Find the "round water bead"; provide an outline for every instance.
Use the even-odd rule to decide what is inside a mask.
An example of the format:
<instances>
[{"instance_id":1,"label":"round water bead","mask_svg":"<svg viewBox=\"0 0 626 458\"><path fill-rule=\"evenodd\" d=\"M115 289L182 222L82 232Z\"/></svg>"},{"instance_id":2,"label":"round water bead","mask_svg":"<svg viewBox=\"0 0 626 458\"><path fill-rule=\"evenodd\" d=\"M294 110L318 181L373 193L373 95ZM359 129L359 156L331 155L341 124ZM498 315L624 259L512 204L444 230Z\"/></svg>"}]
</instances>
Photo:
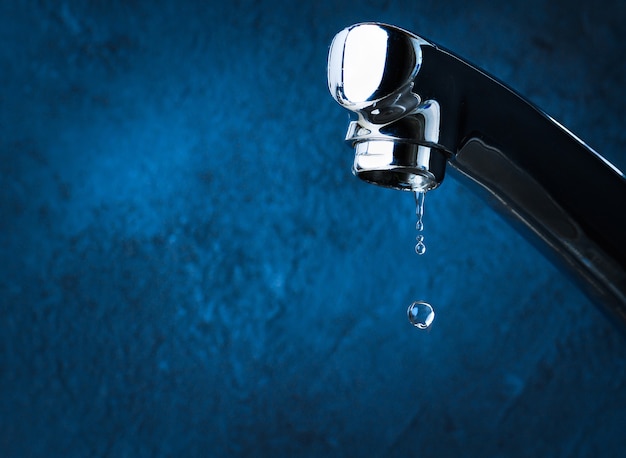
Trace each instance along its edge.
<instances>
[{"instance_id":1,"label":"round water bead","mask_svg":"<svg viewBox=\"0 0 626 458\"><path fill-rule=\"evenodd\" d=\"M425 329L429 327L432 323L434 319L435 315L434 311L431 305L424 301L415 301L408 307L407 314L410 323L416 327L420 329Z\"/></svg>"}]
</instances>

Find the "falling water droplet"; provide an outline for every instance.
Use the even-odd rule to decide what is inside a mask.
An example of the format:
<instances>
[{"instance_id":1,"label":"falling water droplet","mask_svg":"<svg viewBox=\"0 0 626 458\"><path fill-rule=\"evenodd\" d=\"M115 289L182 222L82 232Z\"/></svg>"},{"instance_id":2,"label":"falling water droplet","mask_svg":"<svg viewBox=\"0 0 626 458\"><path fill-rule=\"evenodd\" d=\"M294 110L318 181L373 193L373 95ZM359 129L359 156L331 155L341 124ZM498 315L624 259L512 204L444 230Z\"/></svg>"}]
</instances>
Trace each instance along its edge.
<instances>
[{"instance_id":1,"label":"falling water droplet","mask_svg":"<svg viewBox=\"0 0 626 458\"><path fill-rule=\"evenodd\" d=\"M415 301L408 307L407 311L407 315L410 323L414 326L420 329L425 329L429 327L432 323L434 319L435 315L434 311L431 305L424 301Z\"/></svg>"},{"instance_id":2,"label":"falling water droplet","mask_svg":"<svg viewBox=\"0 0 626 458\"><path fill-rule=\"evenodd\" d=\"M416 226L416 230L420 232L424 229L422 218L423 220L424 206L425 192L419 191L415 191L414 194L416 206L416 213L417 219ZM416 238L415 252L419 255L423 255L426 251L426 247L423 241L424 239L423 235L419 234Z\"/></svg>"}]
</instances>

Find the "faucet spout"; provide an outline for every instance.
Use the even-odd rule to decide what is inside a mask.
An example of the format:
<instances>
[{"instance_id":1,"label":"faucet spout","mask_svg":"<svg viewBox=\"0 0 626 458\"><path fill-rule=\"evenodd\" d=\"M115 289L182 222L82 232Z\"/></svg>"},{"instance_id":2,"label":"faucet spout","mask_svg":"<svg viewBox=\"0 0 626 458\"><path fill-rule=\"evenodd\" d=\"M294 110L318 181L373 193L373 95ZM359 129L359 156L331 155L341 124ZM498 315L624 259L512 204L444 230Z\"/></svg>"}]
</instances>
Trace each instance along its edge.
<instances>
[{"instance_id":1,"label":"faucet spout","mask_svg":"<svg viewBox=\"0 0 626 458\"><path fill-rule=\"evenodd\" d=\"M328 89L338 103L353 113L345 141L355 149L353 173L367 182L402 190L426 192L436 188L442 182L447 166L463 181L482 196L554 262L572 277L578 284L603 310L626 324L626 180L623 173L562 126L500 82L448 51L403 29L381 23L360 23L347 28L336 35L330 47L328 67Z\"/></svg>"}]
</instances>

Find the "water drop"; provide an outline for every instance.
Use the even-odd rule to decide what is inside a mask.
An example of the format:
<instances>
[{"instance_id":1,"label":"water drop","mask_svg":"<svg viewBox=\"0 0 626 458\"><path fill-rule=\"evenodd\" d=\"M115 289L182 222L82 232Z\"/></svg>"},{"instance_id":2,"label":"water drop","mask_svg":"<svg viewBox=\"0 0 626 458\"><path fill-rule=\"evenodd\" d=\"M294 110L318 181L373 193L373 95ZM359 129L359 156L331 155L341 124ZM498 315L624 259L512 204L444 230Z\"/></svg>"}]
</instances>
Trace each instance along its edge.
<instances>
[{"instance_id":1,"label":"water drop","mask_svg":"<svg viewBox=\"0 0 626 458\"><path fill-rule=\"evenodd\" d=\"M416 229L421 231L423 228L423 224L422 220L424 211L425 192L421 191L415 191L414 194L416 206L416 212L417 220Z\"/></svg>"},{"instance_id":2,"label":"water drop","mask_svg":"<svg viewBox=\"0 0 626 458\"><path fill-rule=\"evenodd\" d=\"M424 209L425 192L419 191L415 191L414 194L416 206L416 213L417 219L416 226L416 230L420 232L423 231L424 226L422 221L423 217ZM424 238L421 234L416 237L417 244L415 246L415 252L419 255L423 255L426 251L426 247L424 243Z\"/></svg>"},{"instance_id":3,"label":"water drop","mask_svg":"<svg viewBox=\"0 0 626 458\"><path fill-rule=\"evenodd\" d=\"M426 247L424 243L423 244L424 236L420 234L416 236L416 241L415 250L418 255L421 255L425 253L426 249Z\"/></svg>"},{"instance_id":4,"label":"water drop","mask_svg":"<svg viewBox=\"0 0 626 458\"><path fill-rule=\"evenodd\" d=\"M414 326L420 329L425 329L429 327L432 323L434 319L435 315L434 311L431 305L424 301L415 301L408 307L407 311L407 315L410 323Z\"/></svg>"}]
</instances>

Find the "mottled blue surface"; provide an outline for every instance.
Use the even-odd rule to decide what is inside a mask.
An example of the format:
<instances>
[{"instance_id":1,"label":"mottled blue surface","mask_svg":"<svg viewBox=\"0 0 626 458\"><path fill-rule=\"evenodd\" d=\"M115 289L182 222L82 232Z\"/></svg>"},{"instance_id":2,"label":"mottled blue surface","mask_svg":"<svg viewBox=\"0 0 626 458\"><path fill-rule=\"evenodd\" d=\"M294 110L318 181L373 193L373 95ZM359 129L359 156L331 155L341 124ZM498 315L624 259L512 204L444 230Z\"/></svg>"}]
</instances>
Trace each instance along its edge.
<instances>
[{"instance_id":1,"label":"mottled blue surface","mask_svg":"<svg viewBox=\"0 0 626 458\"><path fill-rule=\"evenodd\" d=\"M379 20L408 28L466 57L520 91L618 165L626 170L626 32L623 2L521 1L368 1L356 2L231 1L37 2L0 1L0 453L1 457L322 456L614 457L626 454L626 340L574 286L466 188L450 178L427 197L425 218L426 256L414 255L414 209L411 195L363 184L350 175L352 152L342 144L348 117L326 91L327 48L336 31L359 20ZM406 307L416 299L427 299L438 312L431 330L421 333L406 322Z\"/></svg>"}]
</instances>

